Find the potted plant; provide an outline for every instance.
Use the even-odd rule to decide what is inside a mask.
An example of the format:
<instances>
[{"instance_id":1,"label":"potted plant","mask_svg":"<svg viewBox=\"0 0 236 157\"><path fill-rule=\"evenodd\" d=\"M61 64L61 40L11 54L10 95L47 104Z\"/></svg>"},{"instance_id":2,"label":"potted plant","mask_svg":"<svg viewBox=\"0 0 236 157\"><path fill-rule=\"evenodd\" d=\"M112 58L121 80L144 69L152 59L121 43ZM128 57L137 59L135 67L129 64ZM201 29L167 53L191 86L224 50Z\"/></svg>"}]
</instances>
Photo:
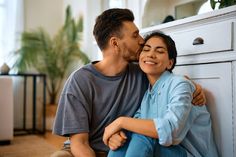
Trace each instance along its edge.
<instances>
[{"instance_id":1,"label":"potted plant","mask_svg":"<svg viewBox=\"0 0 236 157\"><path fill-rule=\"evenodd\" d=\"M89 62L88 57L81 51L78 43L79 39L79 32L81 29L81 18L78 23L72 18L70 6L68 6L66 10L66 18L63 26L59 30L52 39L47 32L43 28L39 28L36 30L28 32L27 31L22 33L21 43L21 47L17 52L18 57L17 61L15 65L19 72L25 72L29 69L35 68L39 73L45 73L47 77L47 90L49 94L50 102L49 104L56 104L57 97L63 82L63 80L68 73L70 69L72 64L79 60L83 62L84 64Z\"/></svg>"},{"instance_id":2,"label":"potted plant","mask_svg":"<svg viewBox=\"0 0 236 157\"><path fill-rule=\"evenodd\" d=\"M39 28L35 30L31 31L26 31L22 33L21 40L21 47L16 51L17 57L16 63L14 65L20 74L26 72L30 69L33 69L40 73L46 74L47 78L46 86L50 101L46 107L46 129L51 130L56 110L57 105L57 99L58 95L63 83L63 81L69 73L72 67L77 63L81 63L85 64L89 62L87 55L81 51L79 45L81 31L81 22L83 22L80 17L77 23L72 17L70 6L68 6L66 10L66 16L64 24L52 38L49 35L43 28Z\"/></svg>"},{"instance_id":3,"label":"potted plant","mask_svg":"<svg viewBox=\"0 0 236 157\"><path fill-rule=\"evenodd\" d=\"M79 18L78 22L72 18L70 6L68 6L66 10L66 16L64 24L52 38L49 35L43 28L39 28L35 30L31 31L26 31L22 33L21 40L21 45L20 49L16 51L17 57L18 57L14 66L18 69L18 72L22 73L26 72L30 69L33 69L40 73L46 74L47 78L46 86L50 101L46 111L46 129L50 129L55 115L57 101L57 97L62 86L64 78L69 74L70 70L75 63L81 63L85 64L89 62L87 55L81 51L79 46L80 36L82 29L82 17Z\"/></svg>"}]
</instances>

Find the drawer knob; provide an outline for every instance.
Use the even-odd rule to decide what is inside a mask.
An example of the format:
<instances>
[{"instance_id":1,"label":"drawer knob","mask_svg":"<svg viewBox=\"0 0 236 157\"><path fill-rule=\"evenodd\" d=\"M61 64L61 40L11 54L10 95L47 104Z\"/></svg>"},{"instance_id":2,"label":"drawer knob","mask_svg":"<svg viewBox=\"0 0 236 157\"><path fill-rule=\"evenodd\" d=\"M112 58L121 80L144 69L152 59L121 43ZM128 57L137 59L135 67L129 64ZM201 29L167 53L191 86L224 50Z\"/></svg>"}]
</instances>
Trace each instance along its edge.
<instances>
[{"instance_id":1,"label":"drawer knob","mask_svg":"<svg viewBox=\"0 0 236 157\"><path fill-rule=\"evenodd\" d=\"M203 38L199 37L198 36L195 40L194 38L193 45L199 45L204 44L204 42Z\"/></svg>"}]
</instances>

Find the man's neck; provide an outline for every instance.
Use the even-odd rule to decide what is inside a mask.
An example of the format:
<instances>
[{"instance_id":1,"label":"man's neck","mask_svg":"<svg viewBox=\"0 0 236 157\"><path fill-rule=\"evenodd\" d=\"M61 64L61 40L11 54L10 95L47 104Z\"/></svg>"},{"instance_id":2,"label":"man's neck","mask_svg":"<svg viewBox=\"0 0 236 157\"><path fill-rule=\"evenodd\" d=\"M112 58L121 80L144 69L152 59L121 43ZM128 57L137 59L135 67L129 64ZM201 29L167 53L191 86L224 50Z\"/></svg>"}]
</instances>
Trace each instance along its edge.
<instances>
[{"instance_id":1,"label":"man's neck","mask_svg":"<svg viewBox=\"0 0 236 157\"><path fill-rule=\"evenodd\" d=\"M120 74L124 71L125 71L126 68L128 64L128 62L126 62L126 61L113 58L106 58L102 60L103 61L98 62L94 65L97 70L103 74L107 76L116 76Z\"/></svg>"}]
</instances>

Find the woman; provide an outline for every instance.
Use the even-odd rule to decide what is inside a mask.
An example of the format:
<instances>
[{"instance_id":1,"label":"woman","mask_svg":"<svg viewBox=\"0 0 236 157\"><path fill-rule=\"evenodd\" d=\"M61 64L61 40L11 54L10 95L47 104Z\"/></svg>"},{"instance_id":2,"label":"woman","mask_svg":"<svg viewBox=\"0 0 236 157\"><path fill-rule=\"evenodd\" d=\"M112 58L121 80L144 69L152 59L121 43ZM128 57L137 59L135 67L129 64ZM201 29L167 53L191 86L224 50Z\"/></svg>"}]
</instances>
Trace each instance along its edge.
<instances>
[{"instance_id":1,"label":"woman","mask_svg":"<svg viewBox=\"0 0 236 157\"><path fill-rule=\"evenodd\" d=\"M104 143L107 144L110 137L115 133L123 129L128 131L128 140L122 147L115 151L110 151L108 156L111 157L154 157L152 156L164 157L168 156L173 157L203 157L216 157L218 156L212 133L210 115L207 111L206 107L193 106L191 103L193 93L195 89L194 85L187 79L181 76L173 75L172 70L176 64L177 50L176 52L175 42L168 36L160 32L154 32L146 36L144 46L139 59L139 64L141 68L147 75L149 82L149 87L143 98L141 106L133 118L125 117L119 117L109 125L106 127L103 138Z\"/></svg>"}]
</instances>

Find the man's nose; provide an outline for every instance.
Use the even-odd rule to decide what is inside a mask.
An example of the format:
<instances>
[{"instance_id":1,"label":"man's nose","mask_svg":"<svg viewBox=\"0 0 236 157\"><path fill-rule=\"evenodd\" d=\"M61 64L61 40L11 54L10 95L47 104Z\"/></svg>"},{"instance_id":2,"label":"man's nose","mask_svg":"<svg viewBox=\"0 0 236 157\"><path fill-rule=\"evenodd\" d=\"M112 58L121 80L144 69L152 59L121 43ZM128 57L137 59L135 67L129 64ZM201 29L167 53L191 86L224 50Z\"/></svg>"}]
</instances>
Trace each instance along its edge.
<instances>
[{"instance_id":1,"label":"man's nose","mask_svg":"<svg viewBox=\"0 0 236 157\"><path fill-rule=\"evenodd\" d=\"M144 46L142 45L144 45L144 40L141 35L139 41L140 45Z\"/></svg>"}]
</instances>

